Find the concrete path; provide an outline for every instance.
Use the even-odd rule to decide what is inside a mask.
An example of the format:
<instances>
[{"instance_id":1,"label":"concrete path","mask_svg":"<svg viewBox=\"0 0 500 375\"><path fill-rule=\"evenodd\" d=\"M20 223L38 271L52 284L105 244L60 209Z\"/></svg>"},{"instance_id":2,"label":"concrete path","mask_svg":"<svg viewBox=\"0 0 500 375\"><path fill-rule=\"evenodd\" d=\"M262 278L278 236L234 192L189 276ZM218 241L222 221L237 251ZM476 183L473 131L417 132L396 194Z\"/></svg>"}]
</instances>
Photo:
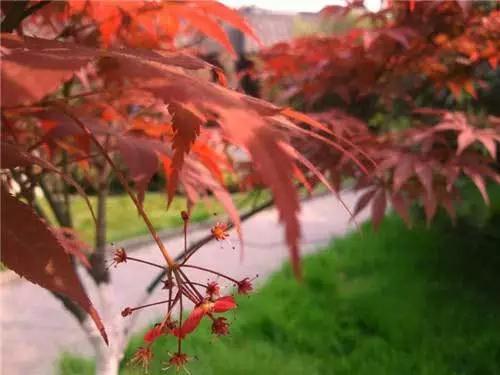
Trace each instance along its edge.
<instances>
[{"instance_id":1,"label":"concrete path","mask_svg":"<svg viewBox=\"0 0 500 375\"><path fill-rule=\"evenodd\" d=\"M85 355L92 355L92 349L78 324L48 292L24 280L16 280L0 287L0 346L1 374L10 375L48 375L57 373L57 360L63 351ZM240 261L240 254L229 246L214 242L209 244L193 257L191 263L219 270L224 270L238 279L259 274L258 283L262 283L266 276L280 267L289 254L283 240L283 231L277 220L276 210L270 208L244 223L245 257ZM349 216L334 197L324 196L304 203L301 214L301 221L303 230L302 253L308 253L320 248L329 242L332 237L342 235L353 226L349 224ZM113 270L113 282L118 302L121 307L132 305L142 296L145 287L156 274L157 270L138 264L130 262ZM134 256L161 262L159 252L153 244L148 244L134 251ZM156 318L160 310L151 308L140 314L135 325L135 330L139 330ZM182 249L182 238L177 237L167 241L167 247L177 252ZM349 207L353 207L355 196L351 193L345 193L342 197ZM189 235L191 242L208 232L199 230ZM159 290L151 296L151 301L159 300ZM363 213L357 220L362 220L367 214ZM235 234L231 233L231 239L235 242ZM91 298L94 291L90 290ZM203 282L207 278L203 275Z\"/></svg>"}]
</instances>

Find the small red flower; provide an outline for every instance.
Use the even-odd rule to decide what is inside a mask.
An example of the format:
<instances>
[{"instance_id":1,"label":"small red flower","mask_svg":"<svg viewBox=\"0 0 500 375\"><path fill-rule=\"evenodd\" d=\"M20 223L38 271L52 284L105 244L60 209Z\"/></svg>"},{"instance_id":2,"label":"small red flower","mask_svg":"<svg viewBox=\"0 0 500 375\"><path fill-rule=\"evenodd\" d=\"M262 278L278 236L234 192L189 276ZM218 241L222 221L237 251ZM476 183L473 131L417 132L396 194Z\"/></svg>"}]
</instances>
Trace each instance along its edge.
<instances>
[{"instance_id":1,"label":"small red flower","mask_svg":"<svg viewBox=\"0 0 500 375\"><path fill-rule=\"evenodd\" d=\"M153 353L150 348L149 346L147 347L139 347L134 354L130 361L130 363L137 365L142 366L144 370L147 370L151 361L153 357Z\"/></svg>"},{"instance_id":2,"label":"small red flower","mask_svg":"<svg viewBox=\"0 0 500 375\"><path fill-rule=\"evenodd\" d=\"M152 343L158 338L165 333L164 325L160 324L156 324L156 325L145 333L143 338L145 342L150 344Z\"/></svg>"},{"instance_id":3,"label":"small red flower","mask_svg":"<svg viewBox=\"0 0 500 375\"><path fill-rule=\"evenodd\" d=\"M121 313L122 317L125 317L131 315L133 311L132 308L128 307L126 307Z\"/></svg>"},{"instance_id":4,"label":"small red flower","mask_svg":"<svg viewBox=\"0 0 500 375\"><path fill-rule=\"evenodd\" d=\"M237 307L233 297L231 296L226 296L217 299L213 302L209 301L206 301L196 306L191 313L186 319L180 328L181 329L174 329L173 334L178 337L183 338L188 334L192 332L197 328L201 321L204 316L211 313L221 313L226 312L233 309Z\"/></svg>"},{"instance_id":5,"label":"small red flower","mask_svg":"<svg viewBox=\"0 0 500 375\"><path fill-rule=\"evenodd\" d=\"M229 332L229 323L228 323L226 318L222 317L221 317L214 319L212 325L212 333L216 334L218 336L224 336L228 334Z\"/></svg>"},{"instance_id":6,"label":"small red flower","mask_svg":"<svg viewBox=\"0 0 500 375\"><path fill-rule=\"evenodd\" d=\"M206 290L206 294L209 299L212 300L216 299L220 294L220 287L218 283L216 282L209 282L207 285Z\"/></svg>"},{"instance_id":7,"label":"small red flower","mask_svg":"<svg viewBox=\"0 0 500 375\"><path fill-rule=\"evenodd\" d=\"M185 368L185 365L189 362L189 357L184 353L176 353L171 356L171 357L168 362L168 366L164 370L171 368L169 367L175 367L177 372L178 371L182 368L186 369Z\"/></svg>"},{"instance_id":8,"label":"small red flower","mask_svg":"<svg viewBox=\"0 0 500 375\"><path fill-rule=\"evenodd\" d=\"M228 236L229 238L229 234L227 231L227 224L218 222L211 230L211 232L215 239L218 241L225 240Z\"/></svg>"},{"instance_id":9,"label":"small red flower","mask_svg":"<svg viewBox=\"0 0 500 375\"><path fill-rule=\"evenodd\" d=\"M127 262L127 254L124 248L120 248L116 250L115 251L113 257L113 262L111 263L112 267L114 264L115 268L118 264Z\"/></svg>"},{"instance_id":10,"label":"small red flower","mask_svg":"<svg viewBox=\"0 0 500 375\"><path fill-rule=\"evenodd\" d=\"M252 280L251 280L247 277L237 283L238 290L238 294L242 294L246 295L253 291L253 289Z\"/></svg>"}]
</instances>

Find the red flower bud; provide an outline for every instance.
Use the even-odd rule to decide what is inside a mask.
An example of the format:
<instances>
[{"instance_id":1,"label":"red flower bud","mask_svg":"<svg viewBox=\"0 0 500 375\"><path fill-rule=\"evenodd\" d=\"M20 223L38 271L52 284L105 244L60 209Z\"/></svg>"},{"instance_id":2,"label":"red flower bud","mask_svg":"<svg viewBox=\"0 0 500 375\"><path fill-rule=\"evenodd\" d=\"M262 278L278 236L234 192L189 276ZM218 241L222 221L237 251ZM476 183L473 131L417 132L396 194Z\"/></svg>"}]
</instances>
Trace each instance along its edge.
<instances>
[{"instance_id":1,"label":"red flower bud","mask_svg":"<svg viewBox=\"0 0 500 375\"><path fill-rule=\"evenodd\" d=\"M189 219L189 214L185 211L181 211L181 216L183 220L184 221L188 221Z\"/></svg>"},{"instance_id":2,"label":"red flower bud","mask_svg":"<svg viewBox=\"0 0 500 375\"><path fill-rule=\"evenodd\" d=\"M212 300L220 296L220 287L218 283L216 282L210 282L207 284L206 291L207 297Z\"/></svg>"},{"instance_id":3,"label":"red flower bud","mask_svg":"<svg viewBox=\"0 0 500 375\"><path fill-rule=\"evenodd\" d=\"M131 363L142 366L144 370L147 370L149 364L153 357L153 353L149 347L143 348L145 347L139 347L134 354L131 360Z\"/></svg>"},{"instance_id":4,"label":"red flower bud","mask_svg":"<svg viewBox=\"0 0 500 375\"><path fill-rule=\"evenodd\" d=\"M229 238L229 234L227 231L227 225L224 223L216 223L216 224L211 230L211 232L214 237L217 241L225 240L228 236Z\"/></svg>"},{"instance_id":5,"label":"red flower bud","mask_svg":"<svg viewBox=\"0 0 500 375\"><path fill-rule=\"evenodd\" d=\"M239 294L249 294L252 290L253 292L253 286L251 280L248 278L244 278L244 279L240 281L237 283L238 291Z\"/></svg>"},{"instance_id":6,"label":"red flower bud","mask_svg":"<svg viewBox=\"0 0 500 375\"><path fill-rule=\"evenodd\" d=\"M188 356L184 353L174 353L176 354L172 355L168 362L169 366L168 365L167 369L172 366L176 368L176 371L179 371L182 367L183 369L189 360Z\"/></svg>"},{"instance_id":7,"label":"red flower bud","mask_svg":"<svg viewBox=\"0 0 500 375\"><path fill-rule=\"evenodd\" d=\"M123 263L127 261L127 254L124 248L120 248L116 250L115 251L113 257L113 263L116 267L117 264Z\"/></svg>"},{"instance_id":8,"label":"red flower bud","mask_svg":"<svg viewBox=\"0 0 500 375\"><path fill-rule=\"evenodd\" d=\"M212 327L212 333L213 333L219 336L224 336L228 334L229 332L229 323L228 323L226 318L222 317L213 320Z\"/></svg>"},{"instance_id":9,"label":"red flower bud","mask_svg":"<svg viewBox=\"0 0 500 375\"><path fill-rule=\"evenodd\" d=\"M131 315L133 311L130 307L126 307L121 313L122 317L125 317Z\"/></svg>"}]
</instances>

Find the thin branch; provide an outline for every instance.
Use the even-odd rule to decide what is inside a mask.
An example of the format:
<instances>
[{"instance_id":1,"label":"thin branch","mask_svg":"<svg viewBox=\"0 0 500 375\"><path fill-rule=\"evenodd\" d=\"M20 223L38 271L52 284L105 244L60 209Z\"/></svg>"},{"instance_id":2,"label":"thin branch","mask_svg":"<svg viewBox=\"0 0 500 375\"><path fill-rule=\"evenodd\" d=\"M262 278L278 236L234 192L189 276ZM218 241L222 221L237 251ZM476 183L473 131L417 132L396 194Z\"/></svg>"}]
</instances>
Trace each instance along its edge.
<instances>
[{"instance_id":1,"label":"thin branch","mask_svg":"<svg viewBox=\"0 0 500 375\"><path fill-rule=\"evenodd\" d=\"M26 18L50 3L51 3L51 0L42 0L25 10L23 15L23 19Z\"/></svg>"},{"instance_id":2,"label":"thin branch","mask_svg":"<svg viewBox=\"0 0 500 375\"><path fill-rule=\"evenodd\" d=\"M213 234L209 234L196 243L196 247L191 246L187 251L180 255L180 259L182 259L182 264L185 264L187 261L196 251L214 238ZM251 210L245 214L240 217L240 221L242 222L260 212L274 205L274 199L270 199L261 205ZM228 221L227 226L227 230L234 228L234 223Z\"/></svg>"},{"instance_id":3,"label":"thin branch","mask_svg":"<svg viewBox=\"0 0 500 375\"><path fill-rule=\"evenodd\" d=\"M73 223L72 216L70 199L69 192L69 185L64 183L62 185L62 189L64 205L66 220L69 225L67 226L72 227L73 227ZM63 151L62 156L62 170L65 175L69 175L68 159L68 155L66 151Z\"/></svg>"},{"instance_id":4,"label":"thin branch","mask_svg":"<svg viewBox=\"0 0 500 375\"><path fill-rule=\"evenodd\" d=\"M92 268L88 271L97 285L110 282L110 276L108 268L105 263L106 238L107 230L107 200L109 192L109 183L110 169L108 164L101 158L100 162L96 162L97 174L97 180L96 184L97 196L97 218L95 226L95 239L94 237L95 247L94 251L90 257L90 261ZM106 137L106 143L108 143L108 137Z\"/></svg>"},{"instance_id":5,"label":"thin branch","mask_svg":"<svg viewBox=\"0 0 500 375\"><path fill-rule=\"evenodd\" d=\"M166 299L168 300L164 300L151 303L135 307L130 309L131 312L134 312L141 309L158 305L167 303L172 302L171 299Z\"/></svg>"},{"instance_id":6,"label":"thin branch","mask_svg":"<svg viewBox=\"0 0 500 375\"><path fill-rule=\"evenodd\" d=\"M238 283L238 280L237 280L222 273L204 267L192 265L183 265L182 267L195 269L209 273L219 276L228 280L234 283Z\"/></svg>"},{"instance_id":7,"label":"thin branch","mask_svg":"<svg viewBox=\"0 0 500 375\"><path fill-rule=\"evenodd\" d=\"M162 254L170 268L175 268L176 264L175 260L170 255L168 251L159 236L145 211L135 195L132 191L124 175L117 167L107 152L94 135L80 119L74 115L63 106L61 108L64 113L70 118L93 140L96 145L98 150L100 151L115 173L121 184L129 195L146 225L151 235L157 244Z\"/></svg>"},{"instance_id":8,"label":"thin branch","mask_svg":"<svg viewBox=\"0 0 500 375\"><path fill-rule=\"evenodd\" d=\"M67 218L61 206L55 197L56 193L51 190L44 179L40 177L39 184L44 196L48 203L59 225L65 227L70 227L69 223L67 222Z\"/></svg>"},{"instance_id":9,"label":"thin branch","mask_svg":"<svg viewBox=\"0 0 500 375\"><path fill-rule=\"evenodd\" d=\"M145 264L151 266L162 269L162 270L166 270L167 268L155 263L150 262L148 261L133 257L127 256L126 260L130 260Z\"/></svg>"},{"instance_id":10,"label":"thin branch","mask_svg":"<svg viewBox=\"0 0 500 375\"><path fill-rule=\"evenodd\" d=\"M200 248L208 243L214 239L213 235L209 234L193 244L186 251L175 258L175 261L178 262L193 254ZM245 221L264 210L270 207L274 204L274 200L269 200L241 216L241 222ZM161 282L161 280L166 276L166 271L162 271L153 279L146 289L146 295L150 295L156 288ZM231 223L228 223L228 229L230 229L235 225Z\"/></svg>"},{"instance_id":11,"label":"thin branch","mask_svg":"<svg viewBox=\"0 0 500 375\"><path fill-rule=\"evenodd\" d=\"M196 296L198 297L200 301L203 300L203 297L193 284L182 270L183 269L178 268L178 270L182 278L183 277L185 279L185 283L182 284L183 287L183 285L187 285L191 288L195 295Z\"/></svg>"},{"instance_id":12,"label":"thin branch","mask_svg":"<svg viewBox=\"0 0 500 375\"><path fill-rule=\"evenodd\" d=\"M188 251L178 255L175 259L175 261L178 262L182 261L186 256L189 257L193 254L199 249L214 239L213 235L209 234L191 245L187 250ZM268 208L272 207L274 204L274 200L270 199L246 213L241 216L241 222L245 221ZM166 271L162 271L152 280L146 289L145 294L146 296L142 299L146 299L156 288L159 285L166 274ZM324 193L319 193L319 194L306 197L304 201L310 200L322 195ZM235 225L232 223L227 223L227 229L230 229Z\"/></svg>"},{"instance_id":13,"label":"thin branch","mask_svg":"<svg viewBox=\"0 0 500 375\"><path fill-rule=\"evenodd\" d=\"M143 304L149 297L164 278L167 275L170 284L172 285L172 275L167 268L162 271L153 279L146 289L145 293L139 300L138 305ZM214 236L210 234L204 237L192 245L183 253L178 255L175 259L176 262L183 260L185 255L193 254L193 253L206 244L213 240ZM270 207L274 204L274 200L269 200L241 216L241 222L244 222L260 212ZM134 322L133 318L125 325L124 330L125 334L129 333ZM228 223L228 230L234 226L232 223ZM169 291L169 299L171 299L172 288ZM182 288L182 281L180 285ZM171 309L172 305L168 307Z\"/></svg>"}]
</instances>

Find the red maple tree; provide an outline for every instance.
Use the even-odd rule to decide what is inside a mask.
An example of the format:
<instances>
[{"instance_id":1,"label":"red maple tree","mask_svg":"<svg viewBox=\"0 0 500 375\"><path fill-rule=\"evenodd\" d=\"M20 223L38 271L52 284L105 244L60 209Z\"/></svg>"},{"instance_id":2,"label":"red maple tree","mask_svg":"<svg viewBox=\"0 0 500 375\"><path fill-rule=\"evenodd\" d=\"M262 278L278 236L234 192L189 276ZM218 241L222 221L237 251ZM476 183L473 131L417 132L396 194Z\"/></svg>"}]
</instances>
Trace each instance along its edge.
<instances>
[{"instance_id":1,"label":"red maple tree","mask_svg":"<svg viewBox=\"0 0 500 375\"><path fill-rule=\"evenodd\" d=\"M134 361L145 366L152 358L151 346L158 337L170 334L176 338L177 348L169 361L173 367L185 366L188 358L181 346L183 338L197 327L203 316L213 319L213 334L222 335L228 332L228 320L213 315L237 307L230 295L220 297L217 289L190 279L183 270L191 267L226 279L236 287L236 292L247 294L253 289L250 278L239 281L217 271L204 269L187 261L210 239L224 240L233 225L241 237L240 221L275 203L284 229L295 273L300 278L299 247L300 228L297 215L300 208L298 183L307 183L299 166L303 157L291 149L291 136L303 131L298 122L307 121L320 131L325 127L307 116L227 89L220 69L189 54L191 48L177 45L178 36L200 32L216 40L232 54L233 49L220 23L225 22L254 38L253 32L237 12L214 1L136 1L119 3L80 1L2 1L2 145L2 263L23 277L53 292L77 318L92 339L97 351L97 372L116 373L126 342L127 326L114 329L110 351L93 334L84 311L90 315L106 343L108 339L104 325L86 294L72 261L77 258L86 267L101 292L101 299L112 305L105 287L110 281L105 231L106 214L105 201L112 178L116 178L134 203L164 259L163 265L130 256L125 249L117 249L111 264L124 266L133 260L161 270L168 299L150 304L125 308L121 315L126 317L148 306L167 304L164 320L145 335L145 346L137 352ZM167 200L169 204L178 188L182 188L187 198L187 212L181 213L186 237L190 207L203 195L212 194L222 203L231 220L215 226L207 238L188 248L176 258L160 238L143 207L144 195L153 176L160 172L165 175ZM84 197L96 224L96 246L89 258L74 232L68 229L72 224L69 206L70 186ZM226 173L248 188L249 182L262 184L270 189L274 198L241 218L226 188ZM37 202L35 190L41 188L61 228L54 228ZM81 184L96 191L98 201L95 213ZM233 158L227 146L236 147L246 156L244 161ZM182 315L186 303L193 303L195 309L184 322ZM211 83L209 77L214 70L220 82ZM175 309L180 313L176 320L173 316ZM326 144L336 147L336 143L328 140Z\"/></svg>"},{"instance_id":2,"label":"red maple tree","mask_svg":"<svg viewBox=\"0 0 500 375\"><path fill-rule=\"evenodd\" d=\"M109 285L108 257L121 267L136 261L160 270L167 299L122 310L123 318L151 305L167 305L163 321L146 333L143 346L132 360L144 366L152 359L151 345L160 337L172 336L178 345L168 363L177 368L184 367L190 358L182 350L182 341L204 317L213 320L212 333L222 336L228 332L227 318L214 315L236 308L232 295L220 296L219 286L190 279L183 271L191 267L222 278L235 285L235 293L246 294L252 290L251 279L236 280L227 275L189 262L192 255L211 239L223 240L233 225L241 236L240 221L275 203L281 220L295 273L300 277L299 246L299 186L310 189L321 182L336 194L344 177L354 178L355 188L363 190L353 215L372 202L373 224L378 227L389 202L404 220L410 223L409 205L420 202L430 222L440 205L453 217L459 196L458 179L465 176L474 182L487 202L486 178L499 182L497 155L500 121L484 99L498 70L499 13L491 3L470 3L461 1L395 2L377 13L358 12L362 2L352 0L347 7L328 7L323 11L324 17L338 17L355 9L367 26L354 28L341 35L310 36L277 45L262 53L268 84L280 86L283 99L309 114L278 106L227 89L220 69L191 55L190 38L178 37L201 33L215 39L231 53L233 49L220 23L225 22L256 38L249 26L236 12L214 1L115 2L63 1L2 1L2 147L2 262L25 278L55 293L88 331L87 312L106 341L104 325L86 294L74 266L75 258L88 268L97 286ZM156 173L165 174L167 202L181 188L189 201L182 216L186 237L190 206L205 194L212 194L221 201L231 220L216 225L208 236L175 257L160 239L142 205L149 184ZM118 249L113 256L106 253L105 222L105 200L112 178L117 178L137 208L164 259L163 265L130 256L125 249ZM90 257L71 228L68 198L71 187L85 198L96 223L96 245ZM225 184L228 173L243 187L262 185L269 188L274 198L241 218ZM116 371L126 342L125 329L114 330L113 356L94 340L98 353L98 371ZM58 228L52 227L35 199L37 186L44 192L56 217ZM98 202L95 214L83 189L90 187L97 191ZM236 160L230 152L232 146L244 152L245 160ZM194 306L193 312L183 321L186 302ZM211 72L219 81L210 83Z\"/></svg>"},{"instance_id":3,"label":"red maple tree","mask_svg":"<svg viewBox=\"0 0 500 375\"><path fill-rule=\"evenodd\" d=\"M323 182L318 173L331 174L330 183L338 190L344 177L355 178L355 189L363 191L354 210L354 216L371 202L374 227L378 226L389 204L410 225L410 206L417 202L422 204L429 222L441 205L454 220L455 206L461 196L458 182L462 176L472 180L488 205L486 179L499 183L497 145L500 140L500 119L495 105L488 104L498 93L495 87L498 77L500 15L495 2L478 2L458 1L408 2L394 1L376 14L363 11L363 2L351 1L346 7L330 6L321 11L324 17L336 19L349 15L354 18L354 27L340 34L306 36L290 42L275 45L261 54L265 65L265 78L268 86L279 86L281 94L277 99L294 103L327 126L327 130L310 129L311 122L304 121L303 133L311 137L296 137L292 144L298 154L304 156L304 167L314 165L316 169L309 168L306 177L311 183ZM339 143L337 147L330 147L323 138ZM359 166L359 161L370 170L368 174Z\"/></svg>"}]
</instances>

